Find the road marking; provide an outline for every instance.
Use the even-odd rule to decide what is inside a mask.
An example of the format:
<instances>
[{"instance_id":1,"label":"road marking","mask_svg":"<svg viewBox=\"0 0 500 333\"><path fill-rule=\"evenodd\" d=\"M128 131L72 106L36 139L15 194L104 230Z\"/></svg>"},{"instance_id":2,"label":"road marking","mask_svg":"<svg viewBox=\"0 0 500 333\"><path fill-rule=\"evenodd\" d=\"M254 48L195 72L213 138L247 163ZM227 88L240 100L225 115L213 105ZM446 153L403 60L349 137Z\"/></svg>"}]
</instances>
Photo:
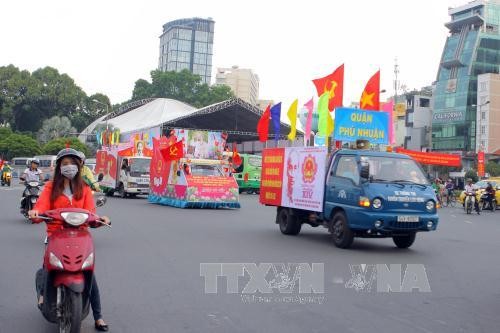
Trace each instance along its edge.
<instances>
[{"instance_id":1,"label":"road marking","mask_svg":"<svg viewBox=\"0 0 500 333\"><path fill-rule=\"evenodd\" d=\"M456 215L451 214L451 217L456 218Z\"/></svg>"},{"instance_id":2,"label":"road marking","mask_svg":"<svg viewBox=\"0 0 500 333\"><path fill-rule=\"evenodd\" d=\"M464 222L467 223L472 224L472 222L470 221L465 220Z\"/></svg>"}]
</instances>

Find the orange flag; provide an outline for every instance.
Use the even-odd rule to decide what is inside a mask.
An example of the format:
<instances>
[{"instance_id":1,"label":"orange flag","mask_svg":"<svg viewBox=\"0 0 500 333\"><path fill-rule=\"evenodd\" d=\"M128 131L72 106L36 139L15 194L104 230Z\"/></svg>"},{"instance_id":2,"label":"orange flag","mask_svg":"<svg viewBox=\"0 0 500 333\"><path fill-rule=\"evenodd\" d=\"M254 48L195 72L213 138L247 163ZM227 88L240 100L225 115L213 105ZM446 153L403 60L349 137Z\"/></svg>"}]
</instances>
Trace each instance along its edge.
<instances>
[{"instance_id":1,"label":"orange flag","mask_svg":"<svg viewBox=\"0 0 500 333\"><path fill-rule=\"evenodd\" d=\"M361 97L360 102L360 109L379 111L380 109L380 105L379 101L380 95L380 69L372 76L366 85Z\"/></svg>"},{"instance_id":2,"label":"orange flag","mask_svg":"<svg viewBox=\"0 0 500 333\"><path fill-rule=\"evenodd\" d=\"M314 85L316 86L317 92L319 97L326 92L330 93L329 94L329 101L328 105L329 111L333 111L334 108L339 107L343 105L343 92L344 70L344 63L331 74L325 77L313 80Z\"/></svg>"}]
</instances>

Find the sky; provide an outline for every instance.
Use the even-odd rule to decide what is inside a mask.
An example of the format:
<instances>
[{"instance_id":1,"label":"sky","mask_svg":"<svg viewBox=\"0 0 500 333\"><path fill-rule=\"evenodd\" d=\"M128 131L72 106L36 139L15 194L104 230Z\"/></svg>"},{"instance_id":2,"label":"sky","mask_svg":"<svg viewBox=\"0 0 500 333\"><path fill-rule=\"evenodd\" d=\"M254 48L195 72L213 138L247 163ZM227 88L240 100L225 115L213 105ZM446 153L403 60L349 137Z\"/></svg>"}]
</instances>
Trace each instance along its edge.
<instances>
[{"instance_id":1,"label":"sky","mask_svg":"<svg viewBox=\"0 0 500 333\"><path fill-rule=\"evenodd\" d=\"M367 81L377 70L381 69L381 89L388 90L380 99L388 98L394 91L394 59L398 58L400 83L411 89L431 85L435 79L447 32L443 24L449 20L448 8L464 4L468 1L428 0L410 1L406 0L306 1L260 1L216 0L212 1L104 0L24 0L20 1L3 1L0 13L0 67L10 64L32 71L45 66L52 66L69 75L89 95L99 92L109 96L113 104L128 100L131 96L135 81L140 78L150 80L149 72L158 67L159 41L163 24L174 19L194 17L213 18L215 22L213 69L212 82L216 68L237 65L241 68L251 68L260 78L260 98L283 102L286 109L296 97L302 105L316 93L312 79L325 76L341 64L345 63L344 106L358 100Z\"/></svg>"}]
</instances>

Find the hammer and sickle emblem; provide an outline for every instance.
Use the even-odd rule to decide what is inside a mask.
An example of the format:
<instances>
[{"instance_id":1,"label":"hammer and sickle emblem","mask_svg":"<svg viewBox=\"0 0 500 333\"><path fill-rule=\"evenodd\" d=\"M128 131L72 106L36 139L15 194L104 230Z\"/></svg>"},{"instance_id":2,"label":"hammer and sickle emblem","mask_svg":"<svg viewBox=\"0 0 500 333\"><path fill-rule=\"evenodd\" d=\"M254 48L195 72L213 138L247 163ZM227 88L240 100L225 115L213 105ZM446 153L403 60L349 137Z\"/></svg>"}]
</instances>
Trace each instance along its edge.
<instances>
[{"instance_id":1,"label":"hammer and sickle emblem","mask_svg":"<svg viewBox=\"0 0 500 333\"><path fill-rule=\"evenodd\" d=\"M170 154L170 156L177 156L178 148L175 146L171 146L169 150Z\"/></svg>"},{"instance_id":2,"label":"hammer and sickle emblem","mask_svg":"<svg viewBox=\"0 0 500 333\"><path fill-rule=\"evenodd\" d=\"M330 99L334 97L335 97L335 90L338 85L336 81L331 81L331 85L330 89L326 88L328 87L328 83L329 82L325 83L324 90L324 92L328 92L329 93L329 97Z\"/></svg>"}]
</instances>

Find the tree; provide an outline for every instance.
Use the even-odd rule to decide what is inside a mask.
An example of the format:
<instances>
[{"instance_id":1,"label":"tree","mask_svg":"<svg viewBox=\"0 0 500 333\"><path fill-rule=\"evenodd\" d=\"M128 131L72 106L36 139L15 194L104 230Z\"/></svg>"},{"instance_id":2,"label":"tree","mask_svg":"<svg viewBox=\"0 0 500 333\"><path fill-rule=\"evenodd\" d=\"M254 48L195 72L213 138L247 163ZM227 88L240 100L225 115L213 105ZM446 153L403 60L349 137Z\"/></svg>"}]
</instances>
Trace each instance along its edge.
<instances>
[{"instance_id":1,"label":"tree","mask_svg":"<svg viewBox=\"0 0 500 333\"><path fill-rule=\"evenodd\" d=\"M55 139L48 142L44 145L42 149L45 154L51 155L55 155L61 150L65 148L69 143L69 147L83 152L86 156L89 154L89 150L87 146L76 138L74 137L63 137L61 138Z\"/></svg>"},{"instance_id":2,"label":"tree","mask_svg":"<svg viewBox=\"0 0 500 333\"><path fill-rule=\"evenodd\" d=\"M75 134L77 130L71 126L71 122L68 117L63 117L55 116L49 119L44 120L42 127L38 133L38 137L41 142L45 143L54 139L71 135L71 134Z\"/></svg>"},{"instance_id":3,"label":"tree","mask_svg":"<svg viewBox=\"0 0 500 333\"><path fill-rule=\"evenodd\" d=\"M493 161L489 161L486 165L486 172L492 177L496 177L500 176L500 164L497 163Z\"/></svg>"},{"instance_id":4,"label":"tree","mask_svg":"<svg viewBox=\"0 0 500 333\"><path fill-rule=\"evenodd\" d=\"M479 178L476 171L472 169L471 169L466 172L464 177L465 179L469 179L470 177L474 183L478 181L479 179Z\"/></svg>"},{"instance_id":5,"label":"tree","mask_svg":"<svg viewBox=\"0 0 500 333\"><path fill-rule=\"evenodd\" d=\"M7 159L11 159L15 157L19 157L23 156L30 157L40 154L41 150L39 145L37 141L30 137L25 135L19 134L14 133L0 140L0 155Z\"/></svg>"},{"instance_id":6,"label":"tree","mask_svg":"<svg viewBox=\"0 0 500 333\"><path fill-rule=\"evenodd\" d=\"M77 130L82 130L107 109L92 102L93 98L110 105L109 98L99 93L88 97L82 89L76 85L73 79L66 74L60 74L57 69L50 67L45 67L37 70L32 73L28 71L21 71L13 65L0 67L0 126L7 124L15 131L24 131L37 132L41 127L44 120L56 116L64 116L69 118Z\"/></svg>"},{"instance_id":7,"label":"tree","mask_svg":"<svg viewBox=\"0 0 500 333\"><path fill-rule=\"evenodd\" d=\"M151 71L151 83L142 79L137 80L135 84L132 96L132 101L153 97L160 98L170 98L181 101L199 108L235 97L229 87L224 85L210 86L201 82L200 76L196 75L185 69L179 72L172 71L166 72L157 70Z\"/></svg>"}]
</instances>

